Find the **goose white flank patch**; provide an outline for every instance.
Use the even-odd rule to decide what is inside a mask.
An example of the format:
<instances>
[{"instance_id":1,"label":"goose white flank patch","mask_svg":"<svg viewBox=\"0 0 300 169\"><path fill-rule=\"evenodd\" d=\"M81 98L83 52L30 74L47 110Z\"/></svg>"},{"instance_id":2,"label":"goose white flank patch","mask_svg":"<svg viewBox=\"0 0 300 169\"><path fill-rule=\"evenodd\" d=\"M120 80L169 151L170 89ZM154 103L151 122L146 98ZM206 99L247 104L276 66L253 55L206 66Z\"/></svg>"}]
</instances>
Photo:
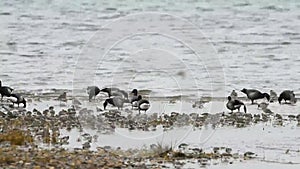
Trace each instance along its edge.
<instances>
[{"instance_id":1,"label":"goose white flank patch","mask_svg":"<svg viewBox=\"0 0 300 169\"><path fill-rule=\"evenodd\" d=\"M138 94L138 90L137 89L133 89L131 93L132 94L133 94L129 101L131 103L132 107L132 109L135 108L139 107L138 106L138 101L143 98L142 97L141 95L139 98Z\"/></svg>"},{"instance_id":2,"label":"goose white flank patch","mask_svg":"<svg viewBox=\"0 0 300 169\"><path fill-rule=\"evenodd\" d=\"M147 100L146 99L142 99L140 95L139 96L138 106L139 114L141 110L146 112L150 107L150 102Z\"/></svg>"},{"instance_id":3,"label":"goose white flank patch","mask_svg":"<svg viewBox=\"0 0 300 169\"><path fill-rule=\"evenodd\" d=\"M19 108L19 104L23 104L23 107L26 108L26 101L24 97L20 94L16 93L13 93L9 99L13 104L14 107L14 104L17 104Z\"/></svg>"}]
</instances>

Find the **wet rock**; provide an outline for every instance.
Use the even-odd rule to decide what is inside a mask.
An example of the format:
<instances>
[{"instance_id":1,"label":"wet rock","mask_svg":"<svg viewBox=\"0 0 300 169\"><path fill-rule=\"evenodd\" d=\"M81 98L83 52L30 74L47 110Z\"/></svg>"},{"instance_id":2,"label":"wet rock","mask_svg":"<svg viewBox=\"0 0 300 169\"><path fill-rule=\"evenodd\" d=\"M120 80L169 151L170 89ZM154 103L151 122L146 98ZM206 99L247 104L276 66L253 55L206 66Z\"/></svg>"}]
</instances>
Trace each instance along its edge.
<instances>
[{"instance_id":1,"label":"wet rock","mask_svg":"<svg viewBox=\"0 0 300 169\"><path fill-rule=\"evenodd\" d=\"M180 149L186 149L188 146L189 145L185 143L181 143L178 147Z\"/></svg>"},{"instance_id":2,"label":"wet rock","mask_svg":"<svg viewBox=\"0 0 300 169\"><path fill-rule=\"evenodd\" d=\"M220 147L214 147L213 150L214 153L218 153L220 149Z\"/></svg>"},{"instance_id":3,"label":"wet rock","mask_svg":"<svg viewBox=\"0 0 300 169\"><path fill-rule=\"evenodd\" d=\"M91 147L90 142L86 142L82 144L82 149L89 149Z\"/></svg>"},{"instance_id":4,"label":"wet rock","mask_svg":"<svg viewBox=\"0 0 300 169\"><path fill-rule=\"evenodd\" d=\"M244 158L248 158L246 159L250 158L254 158L255 153L249 151L244 153Z\"/></svg>"},{"instance_id":5,"label":"wet rock","mask_svg":"<svg viewBox=\"0 0 300 169\"><path fill-rule=\"evenodd\" d=\"M225 152L230 154L232 151L232 149L231 148L227 148L226 147Z\"/></svg>"}]
</instances>

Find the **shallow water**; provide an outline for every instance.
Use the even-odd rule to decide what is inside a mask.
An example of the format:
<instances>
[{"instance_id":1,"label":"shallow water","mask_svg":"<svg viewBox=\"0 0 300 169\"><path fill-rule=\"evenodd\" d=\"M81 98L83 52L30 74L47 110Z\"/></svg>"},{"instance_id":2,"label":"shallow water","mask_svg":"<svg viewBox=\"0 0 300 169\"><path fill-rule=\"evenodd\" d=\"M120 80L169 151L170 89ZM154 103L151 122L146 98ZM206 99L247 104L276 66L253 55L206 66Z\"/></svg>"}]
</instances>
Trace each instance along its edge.
<instances>
[{"instance_id":1,"label":"shallow water","mask_svg":"<svg viewBox=\"0 0 300 169\"><path fill-rule=\"evenodd\" d=\"M215 2L201 1L186 1L186 3L179 1L150 2L146 1L88 1L84 2L76 1L69 2L53 1L0 1L0 8L0 55L0 77L4 85L9 85L20 90L27 90L50 89L54 88L74 90L76 94L82 94L87 85L107 86L112 84L119 87L130 90L134 88L153 90L152 95L157 96L163 96L186 95L193 98L198 98L203 95L225 96L233 89L250 88L257 88L267 93L271 88L278 92L287 89L291 89L299 93L300 61L298 53L300 34L299 13L300 3L296 1L272 1L268 2L256 1L249 2L241 1ZM209 43L209 49L199 45L203 52L197 56L184 44L189 44L192 39L202 43ZM103 36L113 29L106 24L119 23L119 32L112 32L113 37L118 33L121 39L109 37L102 41ZM143 16L147 12L165 13L179 18L171 18L170 25L165 18L155 18L156 14L147 13L143 21L139 16ZM199 28L196 32L184 25L175 27L186 20ZM171 29L178 29L176 34L163 35L166 24ZM102 55L102 43L115 44L109 47L106 55ZM209 62L210 58L219 58L220 66L213 67ZM186 40L180 36L178 32L184 32L187 28ZM132 30L134 34L130 37L121 37ZM145 30L137 30L133 28L145 25ZM151 30L159 31L153 34L146 34ZM212 81L216 81L216 86L212 85Z\"/></svg>"},{"instance_id":2,"label":"shallow water","mask_svg":"<svg viewBox=\"0 0 300 169\"><path fill-rule=\"evenodd\" d=\"M160 125L156 131L145 131L135 130L131 131L126 128L117 128L110 134L100 133L89 128L85 128L80 133L76 128L69 132L63 129L62 135L71 135L70 144L66 147L70 148L81 147L82 142L76 142L77 138L84 133L88 133L99 136L98 141L92 145L92 150L99 146L105 146L120 147L125 149L132 148L140 148L161 142L167 145L171 144L175 147L182 143L187 143L196 147L209 148L216 146L226 146L246 151L250 150L254 152L261 151L269 151L267 147L274 146L274 151L288 149L298 151L298 142L300 137L297 133L300 128L297 125L297 121L293 120L286 120L282 126L273 126L274 120L268 122L260 123L246 127L238 128L230 126L226 126L214 128L210 125L214 122L213 118L206 126L201 129L191 126L175 127L172 129L165 131ZM150 109L145 113L141 113L149 116L155 113L159 115L168 114L172 112L185 113L185 114L196 113L200 114L205 113L220 116L221 113L229 113L225 106L226 103L221 100L214 101L204 104L202 109L192 107L192 102L183 101L179 101L171 103L167 101L157 100L152 100ZM41 102L34 102L28 104L27 110L33 110L34 108L40 111L47 109L51 106L57 111L71 107L72 102L68 100L67 104L52 100L42 98ZM270 103L268 108L276 114L280 114L285 119L289 119L287 115L299 115L300 104L293 105L287 104ZM96 111L97 108L103 109L102 105L97 102L88 102L88 100L80 100L82 104L81 107L91 110L93 115L98 115L103 113L103 111ZM249 101L244 100L247 107L247 113L254 115L263 113L262 109L258 109L256 104L252 105ZM138 115L138 110L131 110L131 106L126 104L123 110L121 110L121 114L125 116L129 114ZM116 108L109 106L108 110L118 110ZM212 103L219 108L212 109ZM223 110L221 112L217 112L213 109Z\"/></svg>"},{"instance_id":3,"label":"shallow water","mask_svg":"<svg viewBox=\"0 0 300 169\"><path fill-rule=\"evenodd\" d=\"M299 142L300 137L299 132L299 127L296 120L285 120L282 126L275 126L273 120L268 122L263 122L240 128L229 126L225 126L213 128L210 123L200 128L196 128L191 125L180 127L175 126L171 129L165 130L159 125L155 131L128 130L128 128L115 128L114 132L110 133L103 133L89 128L85 128L81 131L74 129L70 131L61 130L61 137L70 135L69 144L62 146L71 150L75 148L81 148L85 141L81 135L88 132L91 136L98 135L98 140L91 143L91 150L95 150L99 147L109 146L114 149L118 147L122 149L148 148L154 144L160 144L168 146L173 146L176 150L181 143L187 143L190 148L201 148L207 152L211 152L213 147L230 147L235 152L242 154L248 151L254 152L256 158L250 162L244 161L234 161L233 164L223 163L218 163L219 165L210 164L209 168L215 168L222 167L233 168L267 166L271 168L280 168L285 167L292 168L296 168L300 165ZM146 115L150 115L154 113L163 114L170 114L170 112L191 113L195 112L200 113L220 114L220 112L214 112L211 108L213 102L205 103L202 109L192 108L192 102L185 101L181 102L170 103L166 101L158 100L152 100L152 105ZM285 119L289 119L287 115L299 115L299 104L294 105L286 104L280 105L277 103L270 103L268 107L275 113L279 114ZM35 108L39 110L47 109L50 106L54 106L55 110L65 109L71 106L70 100L67 104L60 105L59 101L47 100L42 99L40 103L36 102L29 104L28 110ZM95 115L102 113L96 111L96 107L103 108L96 102L91 103L86 100L81 100L82 106L94 111ZM243 100L246 104L248 112L253 115L262 113L262 110L257 108L257 105L252 105L249 101ZM227 114L228 112L224 105L226 103L221 100L216 100L214 104ZM129 105L122 110L122 115L127 115L128 109L134 114L138 114L138 110L131 110ZM185 168L194 167L199 168L199 162L193 163L187 162ZM115 108L109 107L109 109L117 109Z\"/></svg>"}]
</instances>

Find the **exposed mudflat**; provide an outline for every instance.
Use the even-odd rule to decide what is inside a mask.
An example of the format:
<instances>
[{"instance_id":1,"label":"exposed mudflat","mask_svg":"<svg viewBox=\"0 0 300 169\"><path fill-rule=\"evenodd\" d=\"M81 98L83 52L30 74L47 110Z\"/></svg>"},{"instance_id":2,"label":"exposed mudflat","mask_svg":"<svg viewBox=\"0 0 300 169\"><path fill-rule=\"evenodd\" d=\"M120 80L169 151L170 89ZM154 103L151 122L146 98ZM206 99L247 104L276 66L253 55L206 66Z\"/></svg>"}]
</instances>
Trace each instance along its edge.
<instances>
[{"instance_id":1,"label":"exposed mudflat","mask_svg":"<svg viewBox=\"0 0 300 169\"><path fill-rule=\"evenodd\" d=\"M275 168L288 167L293 168L300 167L300 151L299 147L300 137L299 131L300 123L299 105L270 103L268 107L273 113L264 113L256 104L252 105L246 99L247 112L230 112L225 108L226 101L219 98L211 98L199 108L199 104L195 104L196 100L190 100L151 98L151 107L146 113L142 112L140 114L128 104L121 110L108 106L108 110L104 110L102 105L103 99L102 95L90 103L84 97L77 99L82 105L74 105L70 96L68 102L60 102L51 96L43 97L28 95L28 108L11 108L9 103L4 101L1 108L2 116L1 120L2 138L2 150L11 153L20 149L31 149L36 153L48 154L47 158L54 158L53 154L62 153L79 158L80 163L87 163L80 156L98 159L106 158L108 162L97 166L115 165L128 167L131 166L123 161L134 161L132 165L136 167L162 167L173 168L179 166L185 168L209 167L214 168L222 167L237 168L265 166ZM16 128L32 138L23 142L22 146L12 149L9 142L4 141L4 134L9 132ZM223 111L213 112L212 105L219 106ZM21 166L26 166L24 160L22 154L19 160L24 162ZM114 160L120 160L118 164L108 164ZM93 165L93 160L82 166ZM9 164L16 165L16 161L12 160ZM117 156L112 157L109 153L113 153ZM133 158L125 158L124 154ZM28 161L37 159L31 157ZM33 166L27 164L29 168Z\"/></svg>"}]
</instances>

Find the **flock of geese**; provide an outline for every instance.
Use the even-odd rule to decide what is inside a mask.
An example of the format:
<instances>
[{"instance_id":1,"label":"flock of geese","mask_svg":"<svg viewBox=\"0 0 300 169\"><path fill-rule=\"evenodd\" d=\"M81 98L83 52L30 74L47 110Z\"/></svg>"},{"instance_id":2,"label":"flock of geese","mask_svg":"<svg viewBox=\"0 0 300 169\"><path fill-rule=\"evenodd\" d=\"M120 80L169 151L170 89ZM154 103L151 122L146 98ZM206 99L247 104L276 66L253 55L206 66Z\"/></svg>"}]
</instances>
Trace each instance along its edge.
<instances>
[{"instance_id":1,"label":"flock of geese","mask_svg":"<svg viewBox=\"0 0 300 169\"><path fill-rule=\"evenodd\" d=\"M250 101L251 99L251 104L254 104L254 101L259 99L263 99L265 98L270 102L278 101L280 105L282 101L283 100L284 100L286 104L288 100L291 104L297 103L296 102L297 100L293 91L291 90L284 90L277 98L277 93L272 90L270 90L270 94L266 93L263 93L258 90L254 89L246 89L244 88L240 91L245 94ZM242 101L238 100L236 91L234 89L228 97L228 101L226 105L226 106L232 113L235 109L236 110L240 111L240 108L243 106L245 114L247 111L247 109L245 105ZM260 109L261 107L264 112L270 113L272 112L268 109L267 108L268 104L264 102L261 103L257 105Z\"/></svg>"},{"instance_id":2,"label":"flock of geese","mask_svg":"<svg viewBox=\"0 0 300 169\"><path fill-rule=\"evenodd\" d=\"M137 108L140 114L140 111L144 111L146 112L150 107L150 103L148 100L144 99L143 99L141 95L138 95L138 91L137 89L133 89L131 93L131 97L129 97L128 93L125 91L115 87L107 88L107 87L100 90L99 87L95 86L90 86L87 88L87 92L89 96L89 101L90 101L94 98L101 92L108 93L108 98L104 100L103 106L105 111L108 104L109 104L118 108L118 109L122 109L125 102L126 103L130 103L132 107L132 109L135 108Z\"/></svg>"},{"instance_id":3,"label":"flock of geese","mask_svg":"<svg viewBox=\"0 0 300 169\"><path fill-rule=\"evenodd\" d=\"M89 100L90 102L101 92L107 93L109 98L105 99L105 100L103 104L104 110L107 108L108 104L116 107L119 109L123 108L124 103L130 103L132 107L132 109L137 108L140 114L140 111L146 111L150 108L150 102L142 97L142 95L138 95L138 91L137 89L133 89L131 93L131 96L125 91L118 88L113 87L111 88L107 88L107 87L100 90L99 87L95 86L91 86L87 87L87 92L89 96ZM13 93L14 89L10 87L6 86L2 86L2 82L0 79L0 87L1 101L2 101L4 96L9 98L8 100L14 104L18 105L23 104L24 109L26 106L26 101L24 97L20 94L18 93ZM62 101L67 101L67 94L68 93L64 92L56 99Z\"/></svg>"},{"instance_id":4,"label":"flock of geese","mask_svg":"<svg viewBox=\"0 0 300 169\"><path fill-rule=\"evenodd\" d=\"M131 104L132 108L138 109L139 113L142 111L146 112L150 107L150 102L142 97L142 95L139 95L137 89L133 89L130 94L130 95L125 91L115 87L99 89L96 85L87 87L87 92L90 102L101 92L107 93L108 97L104 100L103 106L105 111L108 105L110 105L119 108L117 109L122 109L124 104L127 103ZM270 89L270 94L266 93L263 93L258 90L254 89L245 89L245 88L240 91L248 96L247 97L253 105L255 100L267 98L266 99L270 102L278 101L280 105L283 99L286 103L288 100L291 104L296 103L297 100L293 91L289 90L284 90L277 98L277 93ZM22 95L18 93L14 93L12 88L7 86L2 86L2 83L0 79L0 86L1 102L4 96L9 98L12 103L18 105L23 104L24 109L26 106L26 100ZM248 111L245 105L242 101L238 100L237 94L234 89L228 97L228 101L226 107L232 112L236 110L240 111L240 108L243 106L245 114ZM67 99L66 92L65 92L59 96L57 100L66 101ZM266 108L268 104L263 102L257 105L265 111L270 111Z\"/></svg>"}]
</instances>

